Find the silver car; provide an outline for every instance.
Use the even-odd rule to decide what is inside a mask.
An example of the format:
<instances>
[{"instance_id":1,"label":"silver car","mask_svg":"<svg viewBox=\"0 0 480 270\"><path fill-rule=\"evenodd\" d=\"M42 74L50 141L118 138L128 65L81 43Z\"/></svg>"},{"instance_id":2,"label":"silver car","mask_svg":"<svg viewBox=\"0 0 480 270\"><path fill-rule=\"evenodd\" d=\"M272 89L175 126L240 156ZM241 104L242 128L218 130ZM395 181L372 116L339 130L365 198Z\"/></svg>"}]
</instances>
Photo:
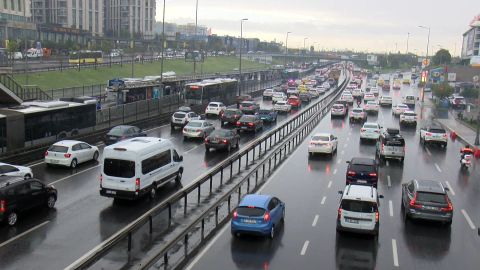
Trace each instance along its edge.
<instances>
[{"instance_id":1,"label":"silver car","mask_svg":"<svg viewBox=\"0 0 480 270\"><path fill-rule=\"evenodd\" d=\"M343 116L343 117L347 114L347 110L343 104L334 104L331 110L331 117L338 116Z\"/></svg>"},{"instance_id":2,"label":"silver car","mask_svg":"<svg viewBox=\"0 0 480 270\"><path fill-rule=\"evenodd\" d=\"M319 94L316 89L311 89L308 91L311 97L313 98L317 98L319 95Z\"/></svg>"},{"instance_id":3,"label":"silver car","mask_svg":"<svg viewBox=\"0 0 480 270\"><path fill-rule=\"evenodd\" d=\"M363 122L367 121L367 114L363 109L359 108L353 108L350 113L349 116L349 121L354 121L359 120Z\"/></svg>"},{"instance_id":4,"label":"silver car","mask_svg":"<svg viewBox=\"0 0 480 270\"><path fill-rule=\"evenodd\" d=\"M210 133L214 131L215 129L214 125L211 123L207 121L203 120L191 120L183 129L183 133L184 139L191 138L205 138L210 135Z\"/></svg>"},{"instance_id":5,"label":"silver car","mask_svg":"<svg viewBox=\"0 0 480 270\"><path fill-rule=\"evenodd\" d=\"M281 92L276 92L278 93L274 93L272 97L272 102L275 103L279 101L285 101L287 99L287 95L285 93Z\"/></svg>"}]
</instances>

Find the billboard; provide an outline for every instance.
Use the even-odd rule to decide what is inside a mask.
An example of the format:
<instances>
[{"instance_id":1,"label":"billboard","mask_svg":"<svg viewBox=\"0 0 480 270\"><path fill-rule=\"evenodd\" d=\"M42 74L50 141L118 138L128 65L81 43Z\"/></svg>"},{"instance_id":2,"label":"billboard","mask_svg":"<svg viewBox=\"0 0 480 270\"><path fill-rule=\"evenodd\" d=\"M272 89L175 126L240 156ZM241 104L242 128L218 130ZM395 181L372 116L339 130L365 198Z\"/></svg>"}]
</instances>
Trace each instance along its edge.
<instances>
[{"instance_id":1,"label":"billboard","mask_svg":"<svg viewBox=\"0 0 480 270\"><path fill-rule=\"evenodd\" d=\"M473 28L471 29L467 35L468 36L467 47L466 55L469 56L473 55L474 39L474 32L475 32Z\"/></svg>"},{"instance_id":2,"label":"billboard","mask_svg":"<svg viewBox=\"0 0 480 270\"><path fill-rule=\"evenodd\" d=\"M369 65L377 65L378 63L377 56L375 55L367 55L367 60Z\"/></svg>"},{"instance_id":3,"label":"billboard","mask_svg":"<svg viewBox=\"0 0 480 270\"><path fill-rule=\"evenodd\" d=\"M199 52L188 52L186 53L185 54L185 61L188 62L204 62L204 54Z\"/></svg>"}]
</instances>

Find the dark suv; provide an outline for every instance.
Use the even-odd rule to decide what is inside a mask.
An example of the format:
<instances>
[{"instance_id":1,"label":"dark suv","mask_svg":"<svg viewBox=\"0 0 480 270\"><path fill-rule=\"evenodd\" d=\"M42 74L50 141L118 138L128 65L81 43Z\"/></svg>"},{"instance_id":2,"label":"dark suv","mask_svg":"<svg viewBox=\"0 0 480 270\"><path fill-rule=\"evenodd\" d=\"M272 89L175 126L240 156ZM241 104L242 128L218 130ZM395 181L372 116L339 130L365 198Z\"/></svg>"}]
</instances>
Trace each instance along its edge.
<instances>
[{"instance_id":1,"label":"dark suv","mask_svg":"<svg viewBox=\"0 0 480 270\"><path fill-rule=\"evenodd\" d=\"M15 225L18 219L19 214L27 210L43 205L49 208L53 208L57 199L57 190L52 186L48 186L36 179L31 178L26 180L22 177L0 176L0 222L4 222L11 226Z\"/></svg>"},{"instance_id":2,"label":"dark suv","mask_svg":"<svg viewBox=\"0 0 480 270\"><path fill-rule=\"evenodd\" d=\"M223 126L226 121L229 124L236 124L237 121L243 116L243 112L241 110L237 109L226 109L222 115L221 116L221 125Z\"/></svg>"},{"instance_id":3,"label":"dark suv","mask_svg":"<svg viewBox=\"0 0 480 270\"><path fill-rule=\"evenodd\" d=\"M370 158L352 158L351 161L346 161L347 164L346 183L347 184L371 185L377 188L378 178L378 168L375 160Z\"/></svg>"}]
</instances>

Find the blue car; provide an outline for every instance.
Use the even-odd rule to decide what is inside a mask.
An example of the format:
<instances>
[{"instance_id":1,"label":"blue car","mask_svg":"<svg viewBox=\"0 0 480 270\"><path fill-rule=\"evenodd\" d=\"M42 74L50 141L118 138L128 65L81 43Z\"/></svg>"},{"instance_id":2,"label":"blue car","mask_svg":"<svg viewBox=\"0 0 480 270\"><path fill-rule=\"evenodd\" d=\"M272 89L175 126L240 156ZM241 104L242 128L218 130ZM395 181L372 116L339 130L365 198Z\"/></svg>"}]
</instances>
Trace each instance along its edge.
<instances>
[{"instance_id":1,"label":"blue car","mask_svg":"<svg viewBox=\"0 0 480 270\"><path fill-rule=\"evenodd\" d=\"M239 234L244 234L265 235L273 240L275 228L285 216L285 204L277 198L269 195L246 194L232 214L231 227L231 231L232 235L236 236Z\"/></svg>"},{"instance_id":2,"label":"blue car","mask_svg":"<svg viewBox=\"0 0 480 270\"><path fill-rule=\"evenodd\" d=\"M261 120L271 122L275 122L277 119L277 112L276 112L272 109L260 109L256 114Z\"/></svg>"}]
</instances>

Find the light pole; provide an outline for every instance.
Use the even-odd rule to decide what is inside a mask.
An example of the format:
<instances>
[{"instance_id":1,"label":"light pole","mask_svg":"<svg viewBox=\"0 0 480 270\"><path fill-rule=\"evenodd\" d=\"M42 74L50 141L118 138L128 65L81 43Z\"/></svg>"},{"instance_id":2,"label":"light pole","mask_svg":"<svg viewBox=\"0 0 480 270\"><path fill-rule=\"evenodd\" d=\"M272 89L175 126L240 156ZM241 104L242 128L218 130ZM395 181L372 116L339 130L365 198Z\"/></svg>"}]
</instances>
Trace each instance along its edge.
<instances>
[{"instance_id":1,"label":"light pole","mask_svg":"<svg viewBox=\"0 0 480 270\"><path fill-rule=\"evenodd\" d=\"M240 96L240 92L241 74L241 65L242 59L243 41L243 21L247 21L248 19L249 18L245 18L241 20L241 29L240 46L240 51L239 68L239 82L238 84L239 94Z\"/></svg>"},{"instance_id":2,"label":"light pole","mask_svg":"<svg viewBox=\"0 0 480 270\"><path fill-rule=\"evenodd\" d=\"M480 118L480 102L478 102L477 115L477 119L476 124L477 126L476 131L476 135L474 144L477 145L479 145L480 143L479 138ZM479 101L480 99L480 92L479 90L478 99Z\"/></svg>"},{"instance_id":3,"label":"light pole","mask_svg":"<svg viewBox=\"0 0 480 270\"><path fill-rule=\"evenodd\" d=\"M440 50L444 48L440 45L436 45L441 48L440 49ZM440 54L440 56L440 63L441 65L441 61L442 59ZM433 52L432 51L432 53L433 53Z\"/></svg>"},{"instance_id":4,"label":"light pole","mask_svg":"<svg viewBox=\"0 0 480 270\"><path fill-rule=\"evenodd\" d=\"M28 89L28 63L27 50L27 45L26 40L27 42L26 19L26 0L24 0L23 3L24 8L23 6L24 24L24 42L25 52L24 56L25 60L25 68L26 86Z\"/></svg>"},{"instance_id":5,"label":"light pole","mask_svg":"<svg viewBox=\"0 0 480 270\"><path fill-rule=\"evenodd\" d=\"M165 4L166 0L163 0L163 15L162 32L161 57L161 93L159 93L159 97L162 97L163 95L163 66L164 56L165 38Z\"/></svg>"},{"instance_id":6,"label":"light pole","mask_svg":"<svg viewBox=\"0 0 480 270\"><path fill-rule=\"evenodd\" d=\"M426 58L424 59L428 59L428 53L429 41L430 29L429 27L419 26L421 28L428 29L427 45L426 56ZM424 91L422 91L422 104L424 101Z\"/></svg>"},{"instance_id":7,"label":"light pole","mask_svg":"<svg viewBox=\"0 0 480 270\"><path fill-rule=\"evenodd\" d=\"M407 33L407 44L406 53L408 56L408 52L409 38L409 33Z\"/></svg>"},{"instance_id":8,"label":"light pole","mask_svg":"<svg viewBox=\"0 0 480 270\"><path fill-rule=\"evenodd\" d=\"M304 56L305 58L306 50L305 43L306 39L307 39L309 38L304 38Z\"/></svg>"},{"instance_id":9,"label":"light pole","mask_svg":"<svg viewBox=\"0 0 480 270\"><path fill-rule=\"evenodd\" d=\"M196 45L197 31L197 26L198 10L198 0L196 2L196 16L195 29L194 40L194 44L193 48L195 52L196 49ZM196 61L193 62L193 72L195 75L196 71ZM194 59L195 61L196 56L195 58L195 53L194 55Z\"/></svg>"},{"instance_id":10,"label":"light pole","mask_svg":"<svg viewBox=\"0 0 480 270\"><path fill-rule=\"evenodd\" d=\"M284 65L286 66L287 57L288 53L288 36L290 32L291 34L290 30L288 33L287 31L286 40L286 47L285 51L286 55L285 57L285 61Z\"/></svg>"}]
</instances>

